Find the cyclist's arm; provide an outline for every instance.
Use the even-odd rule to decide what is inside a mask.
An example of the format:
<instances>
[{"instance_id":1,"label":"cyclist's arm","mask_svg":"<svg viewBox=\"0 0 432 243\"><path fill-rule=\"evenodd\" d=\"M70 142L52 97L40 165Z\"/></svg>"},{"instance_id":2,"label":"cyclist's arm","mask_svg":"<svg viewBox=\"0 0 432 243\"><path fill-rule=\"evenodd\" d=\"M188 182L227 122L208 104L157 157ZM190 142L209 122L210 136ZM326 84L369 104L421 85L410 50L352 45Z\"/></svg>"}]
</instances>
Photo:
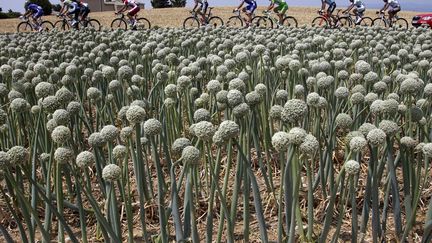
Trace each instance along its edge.
<instances>
[{"instance_id":1,"label":"cyclist's arm","mask_svg":"<svg viewBox=\"0 0 432 243\"><path fill-rule=\"evenodd\" d=\"M195 13L195 11L198 6L198 1L195 1L195 3L194 7L192 11L194 11Z\"/></svg>"},{"instance_id":2,"label":"cyclist's arm","mask_svg":"<svg viewBox=\"0 0 432 243\"><path fill-rule=\"evenodd\" d=\"M267 9L267 11L269 11L274 8L275 3L272 1Z\"/></svg>"},{"instance_id":3,"label":"cyclist's arm","mask_svg":"<svg viewBox=\"0 0 432 243\"><path fill-rule=\"evenodd\" d=\"M127 5L125 5L118 11L117 12L117 13L121 13L125 11L127 9Z\"/></svg>"},{"instance_id":4,"label":"cyclist's arm","mask_svg":"<svg viewBox=\"0 0 432 243\"><path fill-rule=\"evenodd\" d=\"M352 4L343 12L349 12L354 6L354 4Z\"/></svg>"},{"instance_id":5,"label":"cyclist's arm","mask_svg":"<svg viewBox=\"0 0 432 243\"><path fill-rule=\"evenodd\" d=\"M321 11L324 11L326 4L324 0L321 0L322 4L321 7Z\"/></svg>"},{"instance_id":6,"label":"cyclist's arm","mask_svg":"<svg viewBox=\"0 0 432 243\"><path fill-rule=\"evenodd\" d=\"M31 10L29 10L25 12L23 16L24 18L28 18L31 14L32 13Z\"/></svg>"},{"instance_id":7,"label":"cyclist's arm","mask_svg":"<svg viewBox=\"0 0 432 243\"><path fill-rule=\"evenodd\" d=\"M381 12L383 12L387 10L389 6L389 3L386 3L380 11Z\"/></svg>"},{"instance_id":8,"label":"cyclist's arm","mask_svg":"<svg viewBox=\"0 0 432 243\"><path fill-rule=\"evenodd\" d=\"M67 8L65 4L63 4L60 10L58 15L63 15L67 12Z\"/></svg>"},{"instance_id":9,"label":"cyclist's arm","mask_svg":"<svg viewBox=\"0 0 432 243\"><path fill-rule=\"evenodd\" d=\"M245 1L240 2L242 3L236 8L239 9L243 6L244 2Z\"/></svg>"}]
</instances>

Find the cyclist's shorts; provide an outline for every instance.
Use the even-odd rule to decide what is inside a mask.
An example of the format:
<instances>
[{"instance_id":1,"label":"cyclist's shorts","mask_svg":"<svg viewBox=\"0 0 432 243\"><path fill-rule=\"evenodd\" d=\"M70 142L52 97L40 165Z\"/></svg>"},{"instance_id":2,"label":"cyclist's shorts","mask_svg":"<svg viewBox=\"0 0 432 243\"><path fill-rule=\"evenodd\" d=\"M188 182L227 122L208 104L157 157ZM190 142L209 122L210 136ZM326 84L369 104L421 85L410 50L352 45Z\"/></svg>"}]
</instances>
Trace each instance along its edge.
<instances>
[{"instance_id":1,"label":"cyclist's shorts","mask_svg":"<svg viewBox=\"0 0 432 243\"><path fill-rule=\"evenodd\" d=\"M274 9L274 10L276 13L285 14L285 13L288 9L288 4L286 3L282 3L284 4L281 4Z\"/></svg>"},{"instance_id":2,"label":"cyclist's shorts","mask_svg":"<svg viewBox=\"0 0 432 243\"><path fill-rule=\"evenodd\" d=\"M257 6L256 2L255 2L251 4L248 4L246 7L246 13L250 14L254 12L256 10Z\"/></svg>"},{"instance_id":3,"label":"cyclist's shorts","mask_svg":"<svg viewBox=\"0 0 432 243\"><path fill-rule=\"evenodd\" d=\"M388 12L391 13L395 13L400 11L401 10L400 5L395 6L393 7L394 6L389 6L389 8Z\"/></svg>"},{"instance_id":4,"label":"cyclist's shorts","mask_svg":"<svg viewBox=\"0 0 432 243\"><path fill-rule=\"evenodd\" d=\"M136 14L140 11L140 9L138 5L137 5L131 9L128 13L130 16L134 16Z\"/></svg>"},{"instance_id":5,"label":"cyclist's shorts","mask_svg":"<svg viewBox=\"0 0 432 243\"><path fill-rule=\"evenodd\" d=\"M41 18L39 17L43 16L43 10L38 10L40 11L36 11L32 16L34 19Z\"/></svg>"},{"instance_id":6,"label":"cyclist's shorts","mask_svg":"<svg viewBox=\"0 0 432 243\"><path fill-rule=\"evenodd\" d=\"M359 8L357 8L357 12L360 14L361 14L365 12L365 7L363 6Z\"/></svg>"},{"instance_id":7,"label":"cyclist's shorts","mask_svg":"<svg viewBox=\"0 0 432 243\"><path fill-rule=\"evenodd\" d=\"M90 13L90 8L86 6L84 7L82 7L81 10L81 14L84 15L88 15L86 14Z\"/></svg>"},{"instance_id":8,"label":"cyclist's shorts","mask_svg":"<svg viewBox=\"0 0 432 243\"><path fill-rule=\"evenodd\" d=\"M72 3L71 5L70 5L68 13L71 14L79 13L80 11L80 9L77 3L73 2Z\"/></svg>"},{"instance_id":9,"label":"cyclist's shorts","mask_svg":"<svg viewBox=\"0 0 432 243\"><path fill-rule=\"evenodd\" d=\"M199 11L203 13L203 14L206 13L207 9L209 5L208 2L204 2L199 9Z\"/></svg>"},{"instance_id":10,"label":"cyclist's shorts","mask_svg":"<svg viewBox=\"0 0 432 243\"><path fill-rule=\"evenodd\" d=\"M333 11L334 11L336 7L336 3L334 2L333 2L329 5L328 10L328 12L333 13Z\"/></svg>"}]
</instances>

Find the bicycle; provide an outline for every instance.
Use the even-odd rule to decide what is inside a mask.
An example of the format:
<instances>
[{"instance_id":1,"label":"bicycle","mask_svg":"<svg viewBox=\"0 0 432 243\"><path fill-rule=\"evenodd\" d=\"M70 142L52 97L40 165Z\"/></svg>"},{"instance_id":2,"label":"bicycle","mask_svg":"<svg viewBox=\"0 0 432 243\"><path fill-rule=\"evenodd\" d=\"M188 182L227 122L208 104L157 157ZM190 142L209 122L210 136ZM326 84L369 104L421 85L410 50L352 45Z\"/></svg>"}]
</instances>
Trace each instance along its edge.
<instances>
[{"instance_id":1,"label":"bicycle","mask_svg":"<svg viewBox=\"0 0 432 243\"><path fill-rule=\"evenodd\" d=\"M252 22L254 26L267 28L267 27L272 28L275 26L277 28L284 26L285 27L298 27L298 23L296 19L292 16L284 16L282 23L279 22L279 18L274 17L271 13L270 11L263 11L264 16L257 16L252 19Z\"/></svg>"},{"instance_id":2,"label":"bicycle","mask_svg":"<svg viewBox=\"0 0 432 243\"><path fill-rule=\"evenodd\" d=\"M29 20L29 18L25 18L22 16L19 18L23 21L19 23L17 27L17 32L32 32L35 30L45 31L49 31L54 28L54 25L49 21L42 21L39 26L36 25Z\"/></svg>"},{"instance_id":3,"label":"bicycle","mask_svg":"<svg viewBox=\"0 0 432 243\"><path fill-rule=\"evenodd\" d=\"M192 11L190 11L190 12L192 16L186 18L183 23L183 28L188 29L193 28L197 28L203 25L208 25L214 27L214 28L219 27L224 25L224 22L220 17L216 16L212 16L211 11L214 8L212 7L207 8L209 9L208 13L204 15L204 22L202 19L196 12Z\"/></svg>"},{"instance_id":4,"label":"bicycle","mask_svg":"<svg viewBox=\"0 0 432 243\"><path fill-rule=\"evenodd\" d=\"M379 11L375 13L378 14L378 17L373 20L373 26L386 27L394 27L399 28L408 29L408 22L406 19L398 17L396 14L393 18L394 19L390 19L389 20L388 15L384 14L386 13L380 12Z\"/></svg>"},{"instance_id":5,"label":"bicycle","mask_svg":"<svg viewBox=\"0 0 432 243\"><path fill-rule=\"evenodd\" d=\"M84 19L80 19L77 26L75 27L76 29L89 27L94 28L94 29L99 31L101 29L101 25L99 21L98 20L87 17ZM72 24L72 20L71 16L61 15L58 17L62 19L57 21L56 21L54 25L55 27L64 31L72 29L71 28Z\"/></svg>"},{"instance_id":6,"label":"bicycle","mask_svg":"<svg viewBox=\"0 0 432 243\"><path fill-rule=\"evenodd\" d=\"M343 10L339 9L336 15L329 15L326 10L325 12L324 12L320 10L318 12L319 16L313 19L312 24L312 26L316 26L324 28L331 27L329 28L349 27L350 27L350 23L345 19L342 19L342 22L340 16L339 18L340 12Z\"/></svg>"},{"instance_id":7,"label":"bicycle","mask_svg":"<svg viewBox=\"0 0 432 243\"><path fill-rule=\"evenodd\" d=\"M230 17L227 22L226 26L236 28L243 27L245 22L247 22L246 19L241 16L241 11L239 10L235 11L234 9L233 13L236 15ZM254 17L253 15L252 20ZM252 24L251 22L250 25Z\"/></svg>"},{"instance_id":8,"label":"bicycle","mask_svg":"<svg viewBox=\"0 0 432 243\"><path fill-rule=\"evenodd\" d=\"M122 29L127 30L128 28L129 19L127 19L123 13L118 13L115 15L120 15L120 17L113 20L110 25L112 30L118 29ZM149 20L143 17L139 18L138 19L136 14L134 17L134 18L136 22L135 26L132 27L132 30L140 30L149 29L151 28L151 24Z\"/></svg>"},{"instance_id":9,"label":"bicycle","mask_svg":"<svg viewBox=\"0 0 432 243\"><path fill-rule=\"evenodd\" d=\"M356 20L357 15L350 13L352 12L348 12L347 14L340 17L339 20L340 22L344 24L344 26L352 27L353 26L362 26L366 27L368 26L372 26L373 21L372 18L368 17L361 17L361 19L359 23L357 25Z\"/></svg>"}]
</instances>

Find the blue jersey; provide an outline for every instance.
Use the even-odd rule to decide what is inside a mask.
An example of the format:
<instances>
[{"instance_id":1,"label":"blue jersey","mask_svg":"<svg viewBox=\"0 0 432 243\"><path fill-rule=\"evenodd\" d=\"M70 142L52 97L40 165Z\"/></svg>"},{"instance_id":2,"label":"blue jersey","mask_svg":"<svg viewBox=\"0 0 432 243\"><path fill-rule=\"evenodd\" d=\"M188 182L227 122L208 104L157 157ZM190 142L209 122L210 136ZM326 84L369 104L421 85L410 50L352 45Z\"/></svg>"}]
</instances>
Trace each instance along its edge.
<instances>
[{"instance_id":1,"label":"blue jersey","mask_svg":"<svg viewBox=\"0 0 432 243\"><path fill-rule=\"evenodd\" d=\"M30 3L27 8L28 8L28 10L33 12L34 13L42 11L42 7L39 6L39 5L32 3Z\"/></svg>"},{"instance_id":2,"label":"blue jersey","mask_svg":"<svg viewBox=\"0 0 432 243\"><path fill-rule=\"evenodd\" d=\"M255 0L244 0L245 3L249 5L252 4L256 4Z\"/></svg>"}]
</instances>

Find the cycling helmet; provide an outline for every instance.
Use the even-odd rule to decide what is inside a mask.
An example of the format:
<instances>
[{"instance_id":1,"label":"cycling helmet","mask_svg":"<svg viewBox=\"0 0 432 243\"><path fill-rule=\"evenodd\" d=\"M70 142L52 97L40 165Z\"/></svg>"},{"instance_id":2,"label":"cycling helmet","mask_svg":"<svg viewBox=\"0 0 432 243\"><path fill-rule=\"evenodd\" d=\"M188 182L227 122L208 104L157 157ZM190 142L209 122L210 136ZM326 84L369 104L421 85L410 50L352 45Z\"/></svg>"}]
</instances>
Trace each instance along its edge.
<instances>
[{"instance_id":1,"label":"cycling helmet","mask_svg":"<svg viewBox=\"0 0 432 243\"><path fill-rule=\"evenodd\" d=\"M28 0L26 0L24 4L24 8L27 12L28 9L29 4L30 6L30 1Z\"/></svg>"}]
</instances>

